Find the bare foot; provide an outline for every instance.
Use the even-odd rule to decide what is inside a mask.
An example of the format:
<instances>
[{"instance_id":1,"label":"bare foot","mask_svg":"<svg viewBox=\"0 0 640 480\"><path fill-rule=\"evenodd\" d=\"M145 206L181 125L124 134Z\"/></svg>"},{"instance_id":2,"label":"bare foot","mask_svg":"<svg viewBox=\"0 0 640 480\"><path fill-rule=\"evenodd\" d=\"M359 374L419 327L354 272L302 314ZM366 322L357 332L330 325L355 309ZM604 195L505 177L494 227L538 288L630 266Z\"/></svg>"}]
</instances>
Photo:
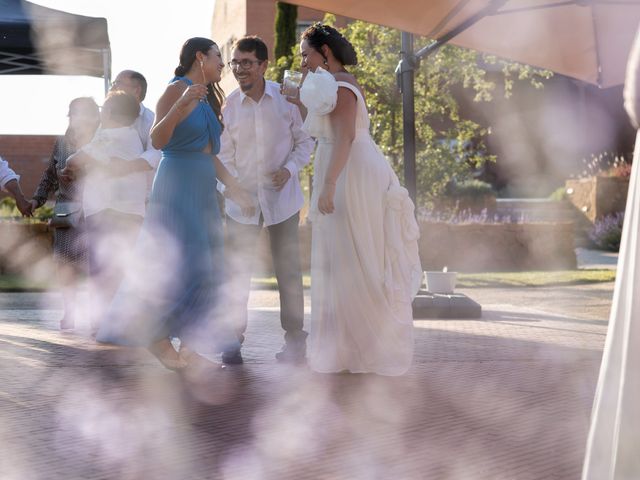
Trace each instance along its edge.
<instances>
[{"instance_id":1,"label":"bare foot","mask_svg":"<svg viewBox=\"0 0 640 480\"><path fill-rule=\"evenodd\" d=\"M160 362L164 366L169 370L178 371L187 367L188 363L184 358L182 358L174 348L169 339L167 338L154 343L148 349Z\"/></svg>"}]
</instances>

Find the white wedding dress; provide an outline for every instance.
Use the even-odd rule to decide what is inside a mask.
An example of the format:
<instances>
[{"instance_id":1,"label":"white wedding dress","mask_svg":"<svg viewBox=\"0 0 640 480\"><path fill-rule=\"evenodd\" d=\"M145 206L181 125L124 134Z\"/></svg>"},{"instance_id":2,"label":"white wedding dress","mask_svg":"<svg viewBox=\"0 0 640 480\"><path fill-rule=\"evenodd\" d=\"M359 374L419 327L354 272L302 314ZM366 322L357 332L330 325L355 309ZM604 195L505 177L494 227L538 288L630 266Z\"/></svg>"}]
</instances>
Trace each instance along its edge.
<instances>
[{"instance_id":1,"label":"white wedding dress","mask_svg":"<svg viewBox=\"0 0 640 480\"><path fill-rule=\"evenodd\" d=\"M383 375L401 375L409 369L413 355L413 331L411 303L420 286L422 273L418 253L419 230L414 215L414 205L384 156L369 134L369 116L362 96L357 88L347 82L337 82L329 72L320 69L309 73L301 89L301 99L309 111L303 128L319 142L315 156L313 190L309 217L312 222L311 315L308 359L312 370L325 373L348 371L354 373L375 373ZM333 135L329 115L335 106L339 86L351 90L357 98L356 133L347 164L337 180L334 213L322 216L317 205L331 157Z\"/></svg>"},{"instance_id":2,"label":"white wedding dress","mask_svg":"<svg viewBox=\"0 0 640 480\"><path fill-rule=\"evenodd\" d=\"M639 233L640 229L640 132L637 137L628 194L613 298L607 334L596 392L582 476L583 480L640 480L640 251ZM640 124L640 35L638 35L629 60L625 90L625 106L637 128Z\"/></svg>"}]
</instances>

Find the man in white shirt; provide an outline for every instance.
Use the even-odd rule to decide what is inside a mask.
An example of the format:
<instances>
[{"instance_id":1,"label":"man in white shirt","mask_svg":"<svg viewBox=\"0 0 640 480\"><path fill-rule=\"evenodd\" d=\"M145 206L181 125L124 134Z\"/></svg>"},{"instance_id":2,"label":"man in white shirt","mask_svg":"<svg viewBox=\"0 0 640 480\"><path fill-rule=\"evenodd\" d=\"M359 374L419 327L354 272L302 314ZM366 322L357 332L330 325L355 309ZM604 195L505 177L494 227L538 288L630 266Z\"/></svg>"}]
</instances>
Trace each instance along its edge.
<instances>
[{"instance_id":1,"label":"man in white shirt","mask_svg":"<svg viewBox=\"0 0 640 480\"><path fill-rule=\"evenodd\" d=\"M23 216L32 216L32 205L25 197L21 189L19 182L20 176L15 173L9 166L8 162L4 160L0 156L0 189L7 192L15 199L17 208Z\"/></svg>"},{"instance_id":2,"label":"man in white shirt","mask_svg":"<svg viewBox=\"0 0 640 480\"><path fill-rule=\"evenodd\" d=\"M146 198L148 201L154 177L161 159L161 152L153 147L150 137L150 132L154 122L155 116L154 112L146 107L142 103L146 96L147 84L145 77L141 73L131 70L124 70L117 75L111 87L111 91L123 91L135 97L139 104L139 113L137 118L133 125L134 129L138 132L144 151L139 158L132 162L128 161L126 164L122 162L118 165L119 170L119 174L144 171L146 175ZM115 163L111 167L116 167Z\"/></svg>"},{"instance_id":3,"label":"man in white shirt","mask_svg":"<svg viewBox=\"0 0 640 480\"><path fill-rule=\"evenodd\" d=\"M89 271L93 286L92 291L94 306L93 330L97 330L102 314L108 306L124 274L123 253L132 249L136 241L145 212L147 172L132 168L126 173L113 176L112 163L121 172L127 172L126 163L139 162L144 148L134 124L138 114L139 106L136 98L122 91L113 91L108 94L101 111L101 126L91 142L69 158L63 174L70 174L84 168L87 172L84 181L83 206L85 216L89 250ZM125 168L120 167L120 163L125 163Z\"/></svg>"},{"instance_id":4,"label":"man in white shirt","mask_svg":"<svg viewBox=\"0 0 640 480\"><path fill-rule=\"evenodd\" d=\"M304 202L298 176L300 170L309 162L314 142L302 129L302 121L298 108L281 96L279 84L264 80L268 62L268 49L259 37L245 37L235 43L230 66L240 87L229 95L223 108L224 125L219 158L247 191L254 194L256 213L248 217L237 204L227 200L226 205L230 281L232 301L231 320L241 344L247 324L247 304L250 287L251 272L258 236L263 225L268 229L273 260L280 296L281 324L285 332L285 346L275 357L281 361L297 363L305 360L307 333L303 330L304 302L298 236L299 212ZM239 348L223 351L222 360L226 364L243 363Z\"/></svg>"}]
</instances>

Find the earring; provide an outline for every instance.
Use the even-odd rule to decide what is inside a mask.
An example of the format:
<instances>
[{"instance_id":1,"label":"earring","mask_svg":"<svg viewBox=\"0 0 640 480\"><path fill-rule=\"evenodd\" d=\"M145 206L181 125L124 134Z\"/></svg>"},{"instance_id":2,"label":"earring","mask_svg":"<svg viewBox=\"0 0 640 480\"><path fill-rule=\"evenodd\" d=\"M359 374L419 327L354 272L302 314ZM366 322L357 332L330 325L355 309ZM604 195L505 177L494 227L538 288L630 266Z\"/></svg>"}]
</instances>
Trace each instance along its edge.
<instances>
[{"instance_id":1,"label":"earring","mask_svg":"<svg viewBox=\"0 0 640 480\"><path fill-rule=\"evenodd\" d=\"M200 67L203 67L203 63L204 63L201 59L200 63Z\"/></svg>"},{"instance_id":2,"label":"earring","mask_svg":"<svg viewBox=\"0 0 640 480\"><path fill-rule=\"evenodd\" d=\"M328 61L325 59L323 62L325 66L328 66Z\"/></svg>"}]
</instances>

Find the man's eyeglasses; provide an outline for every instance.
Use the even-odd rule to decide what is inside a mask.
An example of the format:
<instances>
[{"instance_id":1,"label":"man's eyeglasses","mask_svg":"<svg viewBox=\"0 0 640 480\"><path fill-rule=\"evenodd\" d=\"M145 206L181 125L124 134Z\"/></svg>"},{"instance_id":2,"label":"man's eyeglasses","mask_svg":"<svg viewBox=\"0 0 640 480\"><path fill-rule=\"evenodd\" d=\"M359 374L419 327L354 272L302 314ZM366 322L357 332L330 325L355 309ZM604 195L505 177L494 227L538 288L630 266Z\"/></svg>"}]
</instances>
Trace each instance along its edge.
<instances>
[{"instance_id":1,"label":"man's eyeglasses","mask_svg":"<svg viewBox=\"0 0 640 480\"><path fill-rule=\"evenodd\" d=\"M240 61L234 60L233 60L227 63L228 67L232 69L238 69L239 67L244 70L248 70L248 69L252 68L253 64L260 64L264 61L262 60L254 60L244 59Z\"/></svg>"}]
</instances>

